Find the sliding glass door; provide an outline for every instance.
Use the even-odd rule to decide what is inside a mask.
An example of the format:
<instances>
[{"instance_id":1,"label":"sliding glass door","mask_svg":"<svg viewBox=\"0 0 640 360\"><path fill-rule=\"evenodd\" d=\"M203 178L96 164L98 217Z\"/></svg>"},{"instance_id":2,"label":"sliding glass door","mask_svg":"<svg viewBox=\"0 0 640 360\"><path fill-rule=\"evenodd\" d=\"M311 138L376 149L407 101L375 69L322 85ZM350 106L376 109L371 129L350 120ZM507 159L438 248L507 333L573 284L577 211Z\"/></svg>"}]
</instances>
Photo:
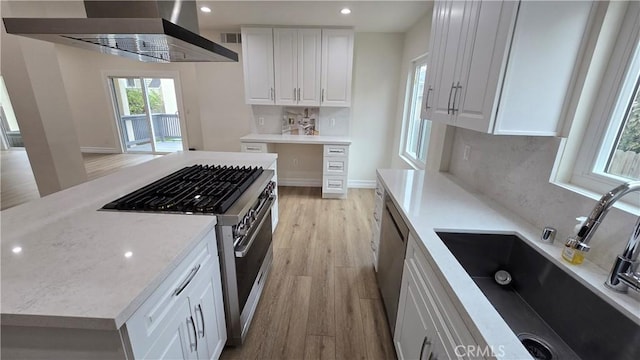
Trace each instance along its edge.
<instances>
[{"instance_id":1,"label":"sliding glass door","mask_svg":"<svg viewBox=\"0 0 640 360\"><path fill-rule=\"evenodd\" d=\"M117 119L124 150L126 152L165 153L183 150L181 122L179 117L177 96L173 79L167 78L119 77L112 77L111 80L117 113Z\"/></svg>"}]
</instances>

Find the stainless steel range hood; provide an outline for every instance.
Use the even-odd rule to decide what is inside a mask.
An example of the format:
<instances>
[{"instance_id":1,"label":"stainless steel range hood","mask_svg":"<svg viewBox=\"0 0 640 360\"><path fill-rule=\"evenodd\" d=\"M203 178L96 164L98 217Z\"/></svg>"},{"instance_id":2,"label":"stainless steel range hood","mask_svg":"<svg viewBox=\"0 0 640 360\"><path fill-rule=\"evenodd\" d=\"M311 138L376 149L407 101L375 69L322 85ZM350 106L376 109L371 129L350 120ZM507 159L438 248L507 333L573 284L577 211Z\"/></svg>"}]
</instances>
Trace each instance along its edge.
<instances>
[{"instance_id":1,"label":"stainless steel range hood","mask_svg":"<svg viewBox=\"0 0 640 360\"><path fill-rule=\"evenodd\" d=\"M197 11L195 1L164 0L152 1L102 1L84 0L87 18L3 18L7 33L82 48L125 57L145 62L238 62L238 56L235 52L213 42L197 34L198 30Z\"/></svg>"}]
</instances>

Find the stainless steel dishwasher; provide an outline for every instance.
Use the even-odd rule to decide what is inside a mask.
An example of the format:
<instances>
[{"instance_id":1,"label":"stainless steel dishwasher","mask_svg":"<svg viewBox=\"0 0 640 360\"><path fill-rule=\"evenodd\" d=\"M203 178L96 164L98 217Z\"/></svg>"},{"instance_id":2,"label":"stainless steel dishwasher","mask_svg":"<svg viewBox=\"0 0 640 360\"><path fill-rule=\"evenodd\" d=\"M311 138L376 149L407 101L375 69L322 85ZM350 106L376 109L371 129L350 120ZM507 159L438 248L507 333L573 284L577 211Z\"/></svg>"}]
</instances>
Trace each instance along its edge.
<instances>
[{"instance_id":1,"label":"stainless steel dishwasher","mask_svg":"<svg viewBox=\"0 0 640 360\"><path fill-rule=\"evenodd\" d=\"M403 267L409 230L391 199L387 194L384 200L384 208L381 223L378 265L378 270L376 274L378 285L380 290L392 336L394 332L401 286Z\"/></svg>"}]
</instances>

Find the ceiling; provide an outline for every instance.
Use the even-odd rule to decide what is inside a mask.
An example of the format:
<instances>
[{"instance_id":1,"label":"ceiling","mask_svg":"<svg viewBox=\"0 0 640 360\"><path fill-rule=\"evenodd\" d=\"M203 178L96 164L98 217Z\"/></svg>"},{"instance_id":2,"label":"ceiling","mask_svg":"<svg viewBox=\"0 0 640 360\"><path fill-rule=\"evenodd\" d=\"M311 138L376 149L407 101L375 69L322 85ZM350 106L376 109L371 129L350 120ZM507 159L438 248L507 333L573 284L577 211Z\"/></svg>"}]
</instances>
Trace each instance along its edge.
<instances>
[{"instance_id":1,"label":"ceiling","mask_svg":"<svg viewBox=\"0 0 640 360\"><path fill-rule=\"evenodd\" d=\"M273 25L296 26L347 26L354 27L357 32L404 32L431 9L433 5L432 1L357 1L307 1L303 0L293 1L233 1L199 0L198 7L205 5L212 9L212 13L203 13L198 11L199 26L201 30L228 31L239 31L241 25ZM344 7L349 7L353 13L343 16L339 11Z\"/></svg>"}]
</instances>

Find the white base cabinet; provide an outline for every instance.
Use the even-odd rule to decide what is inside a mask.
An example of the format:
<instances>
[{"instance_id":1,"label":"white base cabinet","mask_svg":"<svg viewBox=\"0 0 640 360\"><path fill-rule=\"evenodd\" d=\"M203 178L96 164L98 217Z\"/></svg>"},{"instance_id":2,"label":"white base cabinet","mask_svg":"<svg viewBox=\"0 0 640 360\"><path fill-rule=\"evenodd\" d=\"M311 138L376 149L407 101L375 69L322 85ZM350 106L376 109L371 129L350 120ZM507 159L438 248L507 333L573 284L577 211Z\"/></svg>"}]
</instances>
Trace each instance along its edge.
<instances>
[{"instance_id":1,"label":"white base cabinet","mask_svg":"<svg viewBox=\"0 0 640 360\"><path fill-rule=\"evenodd\" d=\"M323 181L322 194L323 198L346 198L348 191L348 169L349 145L337 145L325 144L323 151Z\"/></svg>"},{"instance_id":2,"label":"white base cabinet","mask_svg":"<svg viewBox=\"0 0 640 360\"><path fill-rule=\"evenodd\" d=\"M372 214L372 233L371 246L373 257L374 270L377 271L378 269L378 252L380 240L380 235L381 221L384 203L384 195L385 197L384 187L382 184L380 179L378 177L375 190L375 203L374 210Z\"/></svg>"},{"instance_id":3,"label":"white base cabinet","mask_svg":"<svg viewBox=\"0 0 640 360\"><path fill-rule=\"evenodd\" d=\"M140 307L124 325L129 338L134 359L218 359L227 340L219 261L214 229L204 239Z\"/></svg>"},{"instance_id":4,"label":"white base cabinet","mask_svg":"<svg viewBox=\"0 0 640 360\"><path fill-rule=\"evenodd\" d=\"M426 359L433 360L456 359L475 359L477 354L466 350L479 348L477 343L469 331L421 249L417 243L414 233L410 233L408 241L398 309L398 314L395 326L394 343L399 359Z\"/></svg>"}]
</instances>

